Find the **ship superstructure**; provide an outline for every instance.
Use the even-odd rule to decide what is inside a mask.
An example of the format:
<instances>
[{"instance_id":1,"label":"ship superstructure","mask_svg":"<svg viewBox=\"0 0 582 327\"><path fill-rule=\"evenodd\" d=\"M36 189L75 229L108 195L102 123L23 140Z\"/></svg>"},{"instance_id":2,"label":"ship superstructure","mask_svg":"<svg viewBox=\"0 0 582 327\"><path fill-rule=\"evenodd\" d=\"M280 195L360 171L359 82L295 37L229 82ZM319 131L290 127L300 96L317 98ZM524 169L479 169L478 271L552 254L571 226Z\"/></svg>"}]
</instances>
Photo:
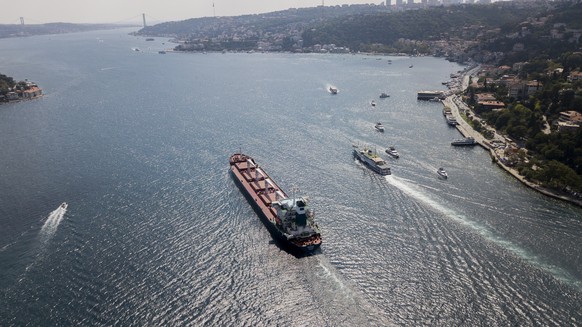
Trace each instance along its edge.
<instances>
[{"instance_id":1,"label":"ship superstructure","mask_svg":"<svg viewBox=\"0 0 582 327\"><path fill-rule=\"evenodd\" d=\"M361 147L354 145L353 155L356 158L372 170L377 173L381 175L391 175L391 170L389 166L384 159L379 156L376 151L371 149L367 147Z\"/></svg>"}]
</instances>

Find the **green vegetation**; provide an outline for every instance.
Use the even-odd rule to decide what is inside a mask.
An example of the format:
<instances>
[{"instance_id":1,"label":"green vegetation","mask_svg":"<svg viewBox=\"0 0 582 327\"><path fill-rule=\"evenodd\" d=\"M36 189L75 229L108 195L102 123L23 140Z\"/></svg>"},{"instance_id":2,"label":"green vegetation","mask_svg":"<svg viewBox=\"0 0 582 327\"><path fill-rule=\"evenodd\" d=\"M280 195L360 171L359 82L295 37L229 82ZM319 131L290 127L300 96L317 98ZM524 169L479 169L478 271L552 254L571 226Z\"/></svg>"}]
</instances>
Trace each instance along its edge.
<instances>
[{"instance_id":1,"label":"green vegetation","mask_svg":"<svg viewBox=\"0 0 582 327\"><path fill-rule=\"evenodd\" d=\"M508 31L517 30L528 31L523 35L514 38L500 37L483 44L483 49L505 53L505 56L497 63L515 67L506 71L492 73L479 80L481 87L467 89L467 96L472 98L475 93L489 92L494 94L497 99L505 103L506 107L500 110L485 109L471 101L475 111L479 115L490 125L513 139L528 152L516 161L516 166L523 176L544 186L574 194L582 192L582 128L571 128L560 130L557 125L561 112L570 111L582 113L582 80L568 80L571 73L582 71L582 52L577 51L580 39L572 38L576 31L572 27L581 28L579 19L582 15L582 4L563 3L549 17L547 23L534 25L522 23L512 27L507 27ZM541 88L534 92L528 92L525 96L509 97L508 85L498 82L501 74L511 74L522 83L529 81L538 81ZM519 43L523 44L528 51L515 51L514 46ZM528 20L533 22L540 21L539 17ZM493 79L496 83L486 83Z\"/></svg>"},{"instance_id":2,"label":"green vegetation","mask_svg":"<svg viewBox=\"0 0 582 327\"><path fill-rule=\"evenodd\" d=\"M328 44L332 43L341 46L346 46L358 51L401 52L409 52L429 53L429 46L424 41L448 40L454 38L473 40L484 30L499 28L504 25L515 24L538 12L540 8L523 8L519 10L512 10L514 4L508 3L501 3L494 6L484 6L466 5L434 8L391 13L380 13L363 15L345 16L324 22L305 31L302 35L306 46L317 44ZM416 43L403 42L403 40L419 40Z\"/></svg>"},{"instance_id":3,"label":"green vegetation","mask_svg":"<svg viewBox=\"0 0 582 327\"><path fill-rule=\"evenodd\" d=\"M532 158L529 162L523 163L520 170L524 176L537 181L548 187L574 190L578 192L582 191L582 129L561 131L554 127L549 131L544 131L546 122L556 122L559 118L559 113L565 111L573 111L582 112L582 81L568 82L567 77L574 71L580 71L582 67L582 53L567 52L554 59L537 59L523 66L518 75L530 79L535 79L541 82L544 88L525 99L513 99L504 94L501 98L507 105L505 109L494 111L481 110L477 105L475 111L485 119L489 125L493 126L498 130L523 144ZM489 85L487 91L495 91L495 86ZM556 177L557 171L562 178ZM477 92L472 88L469 92Z\"/></svg>"},{"instance_id":4,"label":"green vegetation","mask_svg":"<svg viewBox=\"0 0 582 327\"><path fill-rule=\"evenodd\" d=\"M0 75L0 95L4 95L7 93L8 93L9 88L13 88L16 84L13 79L14 78L1 74Z\"/></svg>"}]
</instances>

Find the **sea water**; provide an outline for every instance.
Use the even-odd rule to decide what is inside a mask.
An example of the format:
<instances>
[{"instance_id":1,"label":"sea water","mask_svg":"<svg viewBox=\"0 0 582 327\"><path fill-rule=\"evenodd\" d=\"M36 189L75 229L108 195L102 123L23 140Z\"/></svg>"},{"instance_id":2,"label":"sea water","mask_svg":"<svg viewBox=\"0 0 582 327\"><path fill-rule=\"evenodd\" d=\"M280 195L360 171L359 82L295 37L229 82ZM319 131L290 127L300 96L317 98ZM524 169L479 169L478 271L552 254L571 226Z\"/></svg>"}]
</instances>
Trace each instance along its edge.
<instances>
[{"instance_id":1,"label":"sea water","mask_svg":"<svg viewBox=\"0 0 582 327\"><path fill-rule=\"evenodd\" d=\"M0 73L37 82L46 94L38 100L0 105L0 325L219 325L223 326L550 325L576 325L581 321L582 267L581 257L582 209L532 192L496 166L482 148L457 148L449 143L460 135L442 119L442 104L416 101L417 90L443 89L441 82L465 67L442 59L359 55L260 53L157 53L173 46L163 37L151 42L128 35L129 29L0 40ZM321 253L300 259L280 250L228 175L228 156L240 149L251 156L287 191L294 186L310 198L323 234ZM352 158L352 144L369 145L389 162L393 175L382 178ZM383 152L393 145L401 156L395 160ZM437 167L445 167L450 178L438 179ZM376 122L384 123L384 134L373 129ZM337 87L338 95L329 94L329 86ZM69 205L66 211L57 208L65 200ZM391 97L378 99L383 91Z\"/></svg>"}]
</instances>

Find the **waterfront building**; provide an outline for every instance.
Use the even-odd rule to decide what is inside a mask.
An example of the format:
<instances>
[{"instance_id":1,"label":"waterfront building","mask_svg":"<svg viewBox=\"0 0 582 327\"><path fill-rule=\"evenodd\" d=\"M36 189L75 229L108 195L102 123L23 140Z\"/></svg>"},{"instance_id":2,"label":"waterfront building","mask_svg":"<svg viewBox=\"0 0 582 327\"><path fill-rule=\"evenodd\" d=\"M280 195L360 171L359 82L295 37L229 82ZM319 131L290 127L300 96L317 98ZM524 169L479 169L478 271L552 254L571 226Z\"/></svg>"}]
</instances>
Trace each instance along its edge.
<instances>
[{"instance_id":1,"label":"waterfront building","mask_svg":"<svg viewBox=\"0 0 582 327\"><path fill-rule=\"evenodd\" d=\"M582 125L582 113L577 112L577 111L572 110L570 111L566 111L560 112L559 121L562 122L569 123L577 125Z\"/></svg>"},{"instance_id":2,"label":"waterfront building","mask_svg":"<svg viewBox=\"0 0 582 327\"><path fill-rule=\"evenodd\" d=\"M480 106L485 110L489 110L500 109L505 107L505 103L500 101L482 101L478 102L479 107Z\"/></svg>"}]
</instances>

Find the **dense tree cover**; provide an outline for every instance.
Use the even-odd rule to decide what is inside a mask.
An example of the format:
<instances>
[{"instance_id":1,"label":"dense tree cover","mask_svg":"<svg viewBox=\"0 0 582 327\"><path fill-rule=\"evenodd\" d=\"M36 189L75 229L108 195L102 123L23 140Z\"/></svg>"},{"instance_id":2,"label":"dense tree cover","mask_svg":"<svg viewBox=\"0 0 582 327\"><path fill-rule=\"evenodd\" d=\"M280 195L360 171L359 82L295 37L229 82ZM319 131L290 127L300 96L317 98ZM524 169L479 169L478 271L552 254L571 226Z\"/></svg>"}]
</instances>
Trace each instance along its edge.
<instances>
[{"instance_id":1,"label":"dense tree cover","mask_svg":"<svg viewBox=\"0 0 582 327\"><path fill-rule=\"evenodd\" d=\"M504 28L504 33L501 37L485 40L478 45L479 49L505 53L504 57L499 64L506 64L559 57L564 53L578 50L578 45L581 41L571 29L582 29L582 3L564 1L555 3L555 8L551 8L547 10L543 10L524 21L513 25L506 24ZM553 37L551 31L554 30L563 34L561 38ZM514 50L517 45L523 46L523 50Z\"/></svg>"},{"instance_id":2,"label":"dense tree cover","mask_svg":"<svg viewBox=\"0 0 582 327\"><path fill-rule=\"evenodd\" d=\"M558 131L554 126L551 133L544 132L545 121L552 123L558 120L560 112L572 110L582 112L582 81L571 83L565 78L569 75L565 68L563 73L553 72L555 66L567 66L569 70L579 70L582 66L571 53L566 53L553 60L536 60L524 66L520 75L531 78L535 78L543 83L543 89L526 99L511 99L505 94L503 99L508 106L501 110L483 110L477 106L475 110L492 126L514 139L522 142L534 159L527 163L523 163L521 169L524 176L536 180L549 187L565 188L577 191L582 191L582 130L572 131ZM564 60L570 63L563 65Z\"/></svg>"},{"instance_id":3,"label":"dense tree cover","mask_svg":"<svg viewBox=\"0 0 582 327\"><path fill-rule=\"evenodd\" d=\"M212 38L224 35L232 35L249 31L256 34L275 33L281 33L286 34L294 30L302 30L312 24L316 24L323 20L332 20L342 16L349 15L389 11L385 6L365 5L321 7L293 9L268 13L229 17L225 16L196 18L181 21L167 22L145 27L136 32L137 35L154 35L173 36L181 39L198 38Z\"/></svg>"},{"instance_id":4,"label":"dense tree cover","mask_svg":"<svg viewBox=\"0 0 582 327\"><path fill-rule=\"evenodd\" d=\"M514 99L497 93L499 98L506 102L507 107L501 110L491 111L476 109L487 122L498 130L523 143L532 159L521 163L520 170L523 175L546 186L571 191L582 192L582 129L559 131L554 124L558 121L560 112L567 111L573 111L582 112L582 81L568 82L567 77L573 71L580 71L582 67L582 57L579 53L567 52L553 58L537 58L523 66L518 75L527 80L537 79L543 84L543 88L526 99ZM545 120L553 125L551 131L544 130Z\"/></svg>"},{"instance_id":5,"label":"dense tree cover","mask_svg":"<svg viewBox=\"0 0 582 327\"><path fill-rule=\"evenodd\" d=\"M324 22L320 25L304 31L303 35L304 43L308 46L316 44L334 44L349 47L356 50L365 50L372 44L380 44L397 48L397 42L401 39L424 40L439 40L454 37L474 39L475 35L470 33L471 27L488 28L499 28L504 25L514 25L524 20L530 15L538 14L540 9L535 7L512 10L514 4L508 3L501 3L494 6L485 6L465 5L433 8L392 13L381 13L362 15L345 16Z\"/></svg>"},{"instance_id":6,"label":"dense tree cover","mask_svg":"<svg viewBox=\"0 0 582 327\"><path fill-rule=\"evenodd\" d=\"M528 179L538 181L544 186L560 190L581 192L582 188L582 177L569 167L561 162L554 160L550 160L550 161L538 167L539 162L535 161L528 165L521 165L519 168L520 173Z\"/></svg>"},{"instance_id":7,"label":"dense tree cover","mask_svg":"<svg viewBox=\"0 0 582 327\"><path fill-rule=\"evenodd\" d=\"M7 93L9 88L11 88L15 86L15 82L12 77L7 76L2 74L0 74L0 95L3 95Z\"/></svg>"},{"instance_id":8,"label":"dense tree cover","mask_svg":"<svg viewBox=\"0 0 582 327\"><path fill-rule=\"evenodd\" d=\"M564 2L555 2L556 9L552 11L552 15L549 18L548 22L550 26L556 23L562 23L569 27L567 28L578 29L582 29L582 3L576 2L562 1Z\"/></svg>"},{"instance_id":9,"label":"dense tree cover","mask_svg":"<svg viewBox=\"0 0 582 327\"><path fill-rule=\"evenodd\" d=\"M538 80L543 88L525 98L509 98L507 88L502 84L487 84L479 91L472 87L467 90L467 96L471 97L476 93L485 91L494 93L497 99L506 103L506 108L499 110L488 110L476 105L472 99L469 101L476 111L488 124L517 141L527 149L528 159L519 160L517 165L522 175L547 187L572 192L582 192L582 129L558 131L557 122L562 111L576 111L582 113L582 81L569 81L568 76L573 72L582 71L582 53L579 49L580 40L567 33L569 28L581 28L582 3L561 2L556 4L557 8L540 14L538 18L528 19L527 23L504 27L508 34L480 43L479 48L501 53L505 54L499 64L511 66L519 62L523 63L519 69L512 71L522 80L527 81ZM544 24L535 24L543 15L548 21ZM561 37L550 37L552 28L555 32L562 33ZM516 50L517 44L521 44L523 48ZM546 122L551 125L550 131L546 127Z\"/></svg>"},{"instance_id":10,"label":"dense tree cover","mask_svg":"<svg viewBox=\"0 0 582 327\"><path fill-rule=\"evenodd\" d=\"M175 22L169 22L143 28L136 33L140 35L153 35L174 36L184 40L211 38L221 38L236 35L247 37L262 37L269 34L301 35L305 48L318 44L333 44L350 48L354 50L390 52L397 51L429 53L429 47L423 41L458 38L473 41L485 30L508 30L529 17L538 15L546 10L545 3L530 3L526 6L515 4L511 2L499 2L493 5L460 5L393 12L387 6L367 5L335 6L297 9L262 14L231 17L210 17L191 19ZM419 41L418 43L402 42L403 39Z\"/></svg>"}]
</instances>

